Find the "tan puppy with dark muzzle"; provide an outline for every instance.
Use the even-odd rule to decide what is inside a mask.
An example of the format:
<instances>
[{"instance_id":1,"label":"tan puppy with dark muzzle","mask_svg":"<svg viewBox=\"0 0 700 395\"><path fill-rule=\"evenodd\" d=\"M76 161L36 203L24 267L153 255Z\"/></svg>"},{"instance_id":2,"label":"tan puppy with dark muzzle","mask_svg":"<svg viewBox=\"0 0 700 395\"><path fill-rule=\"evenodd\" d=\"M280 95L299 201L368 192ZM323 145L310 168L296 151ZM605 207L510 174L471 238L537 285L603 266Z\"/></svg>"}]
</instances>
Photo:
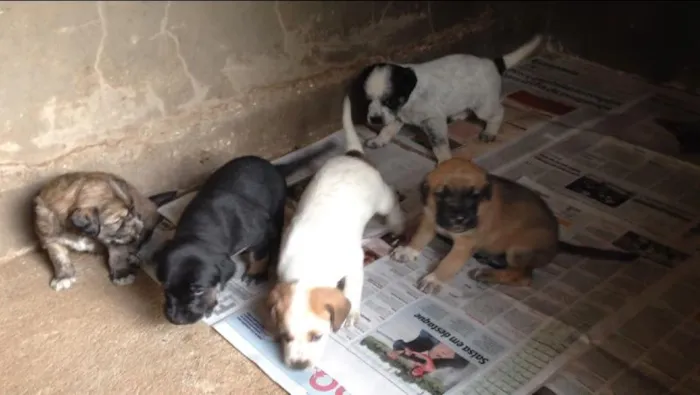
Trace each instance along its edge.
<instances>
[{"instance_id":1,"label":"tan puppy with dark muzzle","mask_svg":"<svg viewBox=\"0 0 700 395\"><path fill-rule=\"evenodd\" d=\"M57 291L69 288L75 281L75 269L69 257L69 250L80 252L96 252L100 249L107 248L109 275L112 282L117 285L126 285L132 283L139 263L136 254L140 245L155 227L159 216L156 205L152 201L145 197L134 187L118 176L101 172L76 172L61 175L46 184L34 199L34 227L42 248L46 250L54 267L54 277L51 282L51 287Z\"/></svg>"},{"instance_id":2,"label":"tan puppy with dark muzzle","mask_svg":"<svg viewBox=\"0 0 700 395\"><path fill-rule=\"evenodd\" d=\"M593 258L623 261L637 259L637 254L620 251L573 245L559 240L559 225L552 211L537 193L515 182L489 174L468 160L460 158L454 158L440 164L428 174L421 186L424 210L420 225L407 246L397 247L392 253L392 258L400 262L414 261L438 233L451 238L454 243L450 251L434 270L419 281L418 287L425 292L438 292L442 284L450 281L476 252L490 255L503 261L505 267L501 269L480 269L470 272L470 278L480 282L515 285L530 285L534 269L545 266L551 262L557 253L561 252Z\"/></svg>"}]
</instances>

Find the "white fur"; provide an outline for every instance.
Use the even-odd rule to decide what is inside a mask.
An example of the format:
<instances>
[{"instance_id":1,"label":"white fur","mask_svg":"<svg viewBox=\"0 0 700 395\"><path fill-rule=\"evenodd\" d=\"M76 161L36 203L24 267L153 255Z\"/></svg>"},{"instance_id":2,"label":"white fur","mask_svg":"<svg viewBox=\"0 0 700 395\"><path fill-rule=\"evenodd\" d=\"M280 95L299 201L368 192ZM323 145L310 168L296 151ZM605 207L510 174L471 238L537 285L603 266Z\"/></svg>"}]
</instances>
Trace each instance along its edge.
<instances>
[{"instance_id":1,"label":"white fur","mask_svg":"<svg viewBox=\"0 0 700 395\"><path fill-rule=\"evenodd\" d=\"M371 147L380 147L388 143L398 132L404 124L416 125L426 131L437 143L432 147L439 162L451 158L448 143L447 118L464 119L465 112L473 112L475 116L486 122L486 126L480 135L481 140L492 141L498 133L505 113L500 100L501 90L501 77L493 60L466 54L453 54L423 63L397 65L413 69L417 78L417 84L405 103L399 109L396 114L382 104L381 99L392 91L389 67L377 67L365 79L364 90L370 100L368 111L368 119L374 116L382 116L384 127L378 136L368 141L367 145ZM534 51L541 43L541 36L537 35L527 43L502 57L507 69L513 67ZM343 128L355 131L351 116L351 103L347 99L343 112Z\"/></svg>"},{"instance_id":2,"label":"white fur","mask_svg":"<svg viewBox=\"0 0 700 395\"><path fill-rule=\"evenodd\" d=\"M64 278L60 279L56 278L52 279L50 283L51 288L55 290L55 291L59 291L69 289L76 280L75 276L68 278Z\"/></svg>"},{"instance_id":3,"label":"white fur","mask_svg":"<svg viewBox=\"0 0 700 395\"><path fill-rule=\"evenodd\" d=\"M315 287L336 287L341 279L345 279L344 294L351 304L351 310L344 325L353 325L359 316L363 282L363 261L362 238L366 225L375 214L385 216L392 231L399 233L403 232L404 220L393 188L387 185L377 170L359 159L347 156L338 156L328 160L316 174L303 193L296 212L283 238L277 274L280 281L296 282L288 311L284 312L287 329L293 340L285 345L285 363L289 366L297 362L307 362L310 367L317 363L321 356L331 329L330 322L320 318L310 311L309 292ZM363 150L358 136L346 130L347 150ZM311 330L324 335L321 340L309 343L307 335Z\"/></svg>"}]
</instances>

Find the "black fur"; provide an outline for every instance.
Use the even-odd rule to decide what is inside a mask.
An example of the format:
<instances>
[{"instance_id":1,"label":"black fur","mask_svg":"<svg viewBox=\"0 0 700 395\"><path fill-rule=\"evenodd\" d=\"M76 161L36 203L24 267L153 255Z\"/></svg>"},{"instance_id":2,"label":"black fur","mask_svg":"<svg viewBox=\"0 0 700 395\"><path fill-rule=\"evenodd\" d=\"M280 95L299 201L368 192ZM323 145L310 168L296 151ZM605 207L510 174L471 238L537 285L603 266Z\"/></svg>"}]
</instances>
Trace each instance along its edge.
<instances>
[{"instance_id":1,"label":"black fur","mask_svg":"<svg viewBox=\"0 0 700 395\"><path fill-rule=\"evenodd\" d=\"M368 66L361 70L350 83L347 89L347 95L350 100L352 109L352 119L355 124L362 124L371 127L367 118L370 101L365 90L365 84L368 77L375 68L382 67L388 67L391 69L390 74L390 92L382 98L383 104L393 112L397 112L408 99L417 84L417 77L415 73L412 69L389 63L376 63Z\"/></svg>"},{"instance_id":2,"label":"black fur","mask_svg":"<svg viewBox=\"0 0 700 395\"><path fill-rule=\"evenodd\" d=\"M495 64L498 71L499 75L503 75L507 69L503 57L499 57L494 59L493 60L494 64Z\"/></svg>"},{"instance_id":3,"label":"black fur","mask_svg":"<svg viewBox=\"0 0 700 395\"><path fill-rule=\"evenodd\" d=\"M382 99L385 106L395 113L399 110L402 105L405 104L411 94L415 88L417 83L417 77L415 73L412 69L395 65L390 65L391 69L390 77L391 85L391 93Z\"/></svg>"},{"instance_id":4,"label":"black fur","mask_svg":"<svg viewBox=\"0 0 700 395\"><path fill-rule=\"evenodd\" d=\"M489 183L482 190L478 190L474 188L452 188L448 186L444 186L441 190L434 191L434 197L436 201L436 209L435 218L436 224L442 228L455 233L465 232L478 226L478 219L477 212L480 202L491 198L491 188Z\"/></svg>"},{"instance_id":5,"label":"black fur","mask_svg":"<svg viewBox=\"0 0 700 395\"><path fill-rule=\"evenodd\" d=\"M423 180L419 186L420 200L424 207L427 203L428 196L430 192L430 189L428 185L427 181Z\"/></svg>"},{"instance_id":6,"label":"black fur","mask_svg":"<svg viewBox=\"0 0 700 395\"><path fill-rule=\"evenodd\" d=\"M172 324L188 324L193 323L210 314L217 304L216 295L218 288L225 285L235 273L235 264L229 259L233 255L248 251L252 252L255 259L269 258L273 263L277 258L284 221L284 211L287 187L285 178L303 164L328 151L329 147L324 147L294 163L275 166L261 157L246 156L233 159L213 173L185 209L179 221L173 238L159 251L154 256L154 262L157 266L157 278L163 285L165 296L164 314ZM259 281L266 278L266 272L248 279Z\"/></svg>"}]
</instances>

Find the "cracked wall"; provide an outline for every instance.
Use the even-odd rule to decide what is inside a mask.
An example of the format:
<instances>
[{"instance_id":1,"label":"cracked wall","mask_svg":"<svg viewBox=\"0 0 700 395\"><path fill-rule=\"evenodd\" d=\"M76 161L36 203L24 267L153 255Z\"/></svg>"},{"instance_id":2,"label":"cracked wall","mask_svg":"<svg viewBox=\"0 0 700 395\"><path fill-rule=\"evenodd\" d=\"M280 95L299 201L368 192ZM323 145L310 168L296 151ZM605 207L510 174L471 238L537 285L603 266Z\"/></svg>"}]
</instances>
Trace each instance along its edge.
<instances>
[{"instance_id":1,"label":"cracked wall","mask_svg":"<svg viewBox=\"0 0 700 395\"><path fill-rule=\"evenodd\" d=\"M0 255L5 261L33 247L30 199L42 182L59 173L78 170L101 170L119 173L147 193L192 185L216 167L235 156L249 153L274 158L336 130L340 125L341 88L353 72L368 62L389 59L411 61L459 50L490 56L513 48L542 27L542 17L520 17L527 7L515 3L461 2L134 2L0 2L0 52L5 55L0 63L0 216L5 227L0 239Z\"/></svg>"}]
</instances>

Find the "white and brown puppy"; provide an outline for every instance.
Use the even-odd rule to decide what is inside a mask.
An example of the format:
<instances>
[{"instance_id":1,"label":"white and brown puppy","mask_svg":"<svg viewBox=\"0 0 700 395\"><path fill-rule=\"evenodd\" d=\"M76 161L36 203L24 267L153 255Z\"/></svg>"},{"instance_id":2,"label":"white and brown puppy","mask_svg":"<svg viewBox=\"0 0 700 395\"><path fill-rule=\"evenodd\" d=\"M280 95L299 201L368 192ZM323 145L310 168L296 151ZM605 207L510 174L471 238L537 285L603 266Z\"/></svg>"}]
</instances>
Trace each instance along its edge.
<instances>
[{"instance_id":1,"label":"white and brown puppy","mask_svg":"<svg viewBox=\"0 0 700 395\"><path fill-rule=\"evenodd\" d=\"M293 369L304 369L314 366L322 355L329 334L339 330L343 325L352 326L359 317L363 283L363 261L362 238L367 223L377 214L384 216L392 233L401 234L404 226L404 219L395 190L385 182L378 170L365 160L360 139L354 131L346 131L346 154L329 159L318 171L302 194L297 210L284 234L277 272L277 283L271 291L267 300L267 328L283 343L284 364ZM340 290L341 279L344 284Z\"/></svg>"},{"instance_id":2,"label":"white and brown puppy","mask_svg":"<svg viewBox=\"0 0 700 395\"><path fill-rule=\"evenodd\" d=\"M103 248L107 249L109 274L111 281L118 286L132 283L139 263L136 254L142 242L148 237L158 221L159 216L155 203L142 195L136 188L118 176L102 172L75 172L58 176L45 185L34 199L34 228L42 248L46 250L54 268L54 277L49 285L56 291L69 288L75 281L75 270L69 256L69 250L80 252L96 252Z\"/></svg>"},{"instance_id":3,"label":"white and brown puppy","mask_svg":"<svg viewBox=\"0 0 700 395\"><path fill-rule=\"evenodd\" d=\"M448 122L466 119L470 113L486 125L478 137L482 141L489 142L495 139L503 120L504 110L501 101L502 74L534 52L541 42L541 36L537 35L528 42L512 52L495 59L482 58L467 54L452 54L428 62L413 64L375 63L364 68L351 83L345 98L343 108L343 128L354 131L354 124L381 125L382 129L377 136L367 141L366 145L371 148L383 147L394 138L405 124L418 127L427 134L438 162L451 158L448 140Z\"/></svg>"}]
</instances>

